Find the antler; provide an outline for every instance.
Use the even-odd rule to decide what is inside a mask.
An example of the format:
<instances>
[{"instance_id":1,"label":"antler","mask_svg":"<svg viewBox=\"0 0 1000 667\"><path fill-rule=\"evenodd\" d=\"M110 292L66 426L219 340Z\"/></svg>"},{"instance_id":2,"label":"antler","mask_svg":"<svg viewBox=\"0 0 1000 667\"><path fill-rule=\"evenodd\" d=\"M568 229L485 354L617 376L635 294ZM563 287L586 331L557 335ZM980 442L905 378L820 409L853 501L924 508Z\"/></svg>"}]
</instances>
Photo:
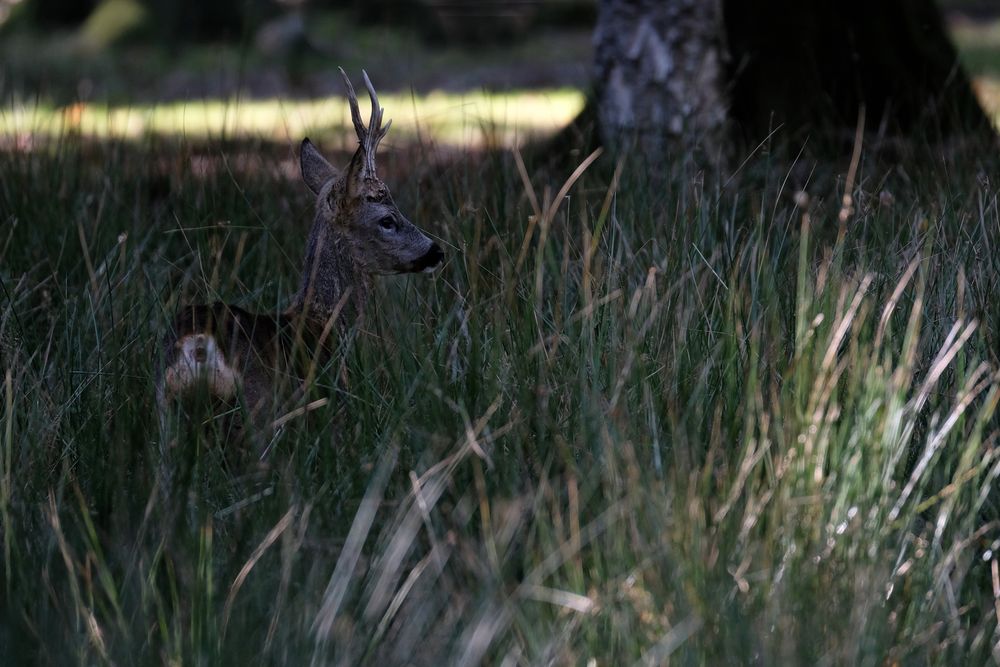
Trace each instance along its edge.
<instances>
[{"instance_id":1,"label":"antler","mask_svg":"<svg viewBox=\"0 0 1000 667\"><path fill-rule=\"evenodd\" d=\"M343 68L339 68L345 82L354 126L361 146L364 153L364 164L366 173L375 178L375 157L378 144L387 133L391 125L391 119L382 127L383 110L379 105L377 95L371 82L366 72L362 70L364 81L371 100L371 116L367 129L362 120L357 98L352 83Z\"/></svg>"}]
</instances>

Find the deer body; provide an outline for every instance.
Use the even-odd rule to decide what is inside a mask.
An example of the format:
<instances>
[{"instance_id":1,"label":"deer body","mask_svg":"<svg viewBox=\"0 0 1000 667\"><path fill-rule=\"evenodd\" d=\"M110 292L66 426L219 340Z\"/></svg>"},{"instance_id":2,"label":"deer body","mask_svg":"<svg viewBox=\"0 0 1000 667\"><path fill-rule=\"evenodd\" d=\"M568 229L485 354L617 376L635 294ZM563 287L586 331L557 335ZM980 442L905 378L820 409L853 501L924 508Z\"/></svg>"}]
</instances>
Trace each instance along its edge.
<instances>
[{"instance_id":1,"label":"deer body","mask_svg":"<svg viewBox=\"0 0 1000 667\"><path fill-rule=\"evenodd\" d=\"M186 306L180 310L164 343L164 369L156 388L162 416L173 400L186 397L199 387L215 400L230 404L239 399L257 427L269 424L282 380L301 383L330 360L339 334L363 314L373 276L433 270L443 261L442 249L402 215L375 171L375 150L392 122L382 125L382 110L367 74L363 75L373 106L368 128L362 122L354 89L344 73L353 120L360 144L346 171L332 167L307 138L301 143L300 162L303 179L316 196L316 214L307 242L300 288L288 309L278 314L254 313L223 303Z\"/></svg>"}]
</instances>

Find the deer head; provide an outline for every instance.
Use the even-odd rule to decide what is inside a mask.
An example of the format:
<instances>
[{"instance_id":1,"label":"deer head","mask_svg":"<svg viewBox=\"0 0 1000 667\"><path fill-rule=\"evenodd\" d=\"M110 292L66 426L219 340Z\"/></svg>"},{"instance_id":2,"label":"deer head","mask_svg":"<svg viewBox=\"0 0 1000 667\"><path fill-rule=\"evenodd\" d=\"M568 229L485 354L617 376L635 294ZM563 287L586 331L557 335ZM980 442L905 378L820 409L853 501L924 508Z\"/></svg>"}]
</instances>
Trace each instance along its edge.
<instances>
[{"instance_id":1,"label":"deer head","mask_svg":"<svg viewBox=\"0 0 1000 667\"><path fill-rule=\"evenodd\" d=\"M393 201L389 189L377 175L375 164L376 150L391 125L391 121L382 124L383 112L368 75L362 72L372 105L371 116L367 128L363 123L355 91L345 72L341 70L346 85L353 123L360 144L346 170L340 172L328 162L307 138L302 142L300 160L303 179L317 197L314 230L339 247L343 259L351 262L355 270L364 274L392 274L435 270L444 258L441 248L404 216Z\"/></svg>"}]
</instances>

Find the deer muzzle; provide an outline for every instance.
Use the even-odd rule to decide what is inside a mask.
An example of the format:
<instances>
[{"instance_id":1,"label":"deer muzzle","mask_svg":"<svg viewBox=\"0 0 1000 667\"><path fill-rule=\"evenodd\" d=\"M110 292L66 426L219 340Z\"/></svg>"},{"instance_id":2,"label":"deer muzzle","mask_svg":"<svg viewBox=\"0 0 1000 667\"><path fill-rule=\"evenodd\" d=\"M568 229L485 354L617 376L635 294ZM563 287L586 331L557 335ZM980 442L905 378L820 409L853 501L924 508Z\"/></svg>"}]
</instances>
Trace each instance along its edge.
<instances>
[{"instance_id":1,"label":"deer muzzle","mask_svg":"<svg viewBox=\"0 0 1000 667\"><path fill-rule=\"evenodd\" d=\"M427 252L413 262L409 270L415 272L425 272L430 273L437 269L443 261L444 255L443 251L436 242L432 242L430 247Z\"/></svg>"}]
</instances>

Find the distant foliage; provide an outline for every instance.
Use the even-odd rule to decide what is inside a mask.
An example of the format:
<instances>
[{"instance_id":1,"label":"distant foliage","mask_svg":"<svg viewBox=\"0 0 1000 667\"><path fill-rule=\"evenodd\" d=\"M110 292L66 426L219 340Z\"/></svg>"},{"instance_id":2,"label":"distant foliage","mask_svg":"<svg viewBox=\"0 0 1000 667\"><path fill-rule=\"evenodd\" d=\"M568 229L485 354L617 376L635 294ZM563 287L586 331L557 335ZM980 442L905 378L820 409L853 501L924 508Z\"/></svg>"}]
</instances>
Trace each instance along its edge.
<instances>
[{"instance_id":1,"label":"distant foliage","mask_svg":"<svg viewBox=\"0 0 1000 667\"><path fill-rule=\"evenodd\" d=\"M214 0L210 2L195 0L139 0L139 4L147 11L150 26L155 26L155 31L150 31L157 37L169 42L229 39L237 39L258 27L264 21L280 13L282 7L273 0ZM29 22L39 28L63 27L72 28L81 26L93 14L113 0L23 0L28 4Z\"/></svg>"},{"instance_id":2,"label":"distant foliage","mask_svg":"<svg viewBox=\"0 0 1000 667\"><path fill-rule=\"evenodd\" d=\"M82 23L98 4L97 0L25 0L30 10L30 19L41 27L66 26L74 26Z\"/></svg>"},{"instance_id":3,"label":"distant foliage","mask_svg":"<svg viewBox=\"0 0 1000 667\"><path fill-rule=\"evenodd\" d=\"M272 0L215 0L211 2L203 2L199 0L144 0L153 15L160 33L173 39L198 40L235 39L251 32L265 20L279 13L280 7Z\"/></svg>"}]
</instances>

